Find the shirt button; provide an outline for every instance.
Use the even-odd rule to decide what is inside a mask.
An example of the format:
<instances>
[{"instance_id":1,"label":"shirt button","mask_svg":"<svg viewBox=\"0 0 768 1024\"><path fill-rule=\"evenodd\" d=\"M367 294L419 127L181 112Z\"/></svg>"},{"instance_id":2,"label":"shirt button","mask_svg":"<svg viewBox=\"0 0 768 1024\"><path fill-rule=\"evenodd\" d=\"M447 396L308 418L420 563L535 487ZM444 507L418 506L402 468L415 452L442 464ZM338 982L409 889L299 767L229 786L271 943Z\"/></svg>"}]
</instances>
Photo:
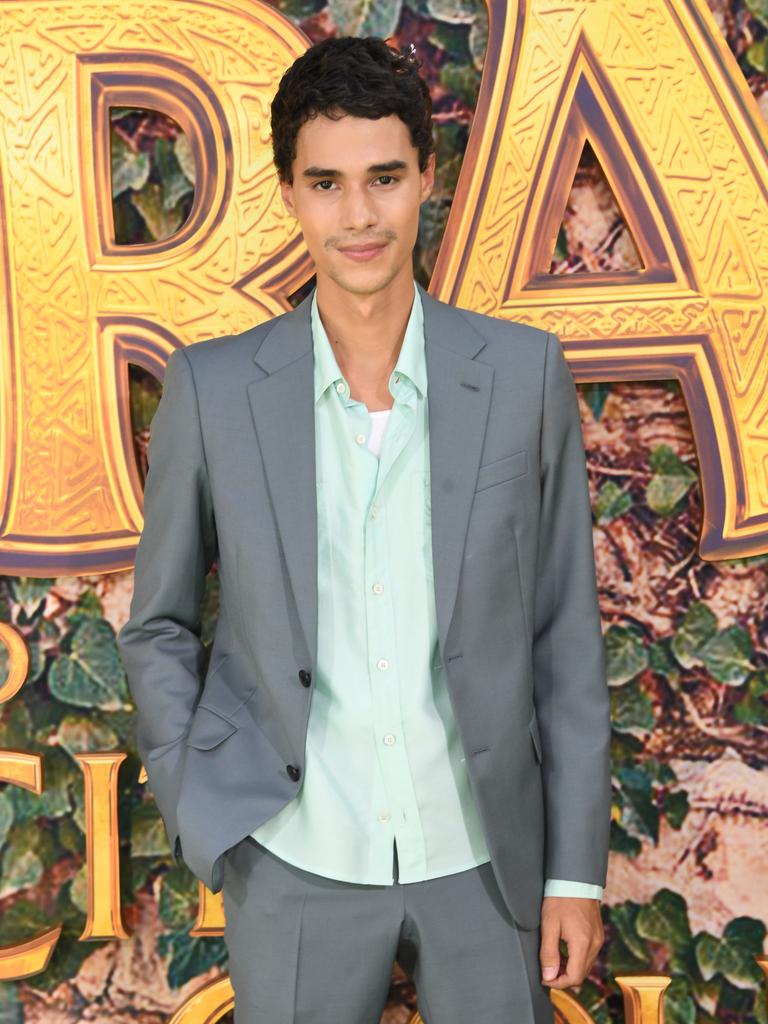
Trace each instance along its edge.
<instances>
[{"instance_id":1,"label":"shirt button","mask_svg":"<svg viewBox=\"0 0 768 1024\"><path fill-rule=\"evenodd\" d=\"M371 518L375 518L377 515L379 510L377 505L373 505L371 509Z\"/></svg>"},{"instance_id":2,"label":"shirt button","mask_svg":"<svg viewBox=\"0 0 768 1024\"><path fill-rule=\"evenodd\" d=\"M342 394L345 392L346 388L345 384L342 380L336 384L336 389L338 393Z\"/></svg>"},{"instance_id":3,"label":"shirt button","mask_svg":"<svg viewBox=\"0 0 768 1024\"><path fill-rule=\"evenodd\" d=\"M386 734L383 738L383 742L387 745L392 746L396 741L396 737L392 734Z\"/></svg>"},{"instance_id":4,"label":"shirt button","mask_svg":"<svg viewBox=\"0 0 768 1024\"><path fill-rule=\"evenodd\" d=\"M389 667L389 661L385 658L381 658L377 663L378 668L383 671Z\"/></svg>"},{"instance_id":5,"label":"shirt button","mask_svg":"<svg viewBox=\"0 0 768 1024\"><path fill-rule=\"evenodd\" d=\"M377 582L372 585L372 589L374 593L379 594L383 593L384 588L383 583Z\"/></svg>"},{"instance_id":6,"label":"shirt button","mask_svg":"<svg viewBox=\"0 0 768 1024\"><path fill-rule=\"evenodd\" d=\"M391 816L388 811L383 811L378 814L378 820L383 823L389 821Z\"/></svg>"},{"instance_id":7,"label":"shirt button","mask_svg":"<svg viewBox=\"0 0 768 1024\"><path fill-rule=\"evenodd\" d=\"M366 439L365 434L361 434L356 435L356 440L358 444L362 444L364 443Z\"/></svg>"}]
</instances>

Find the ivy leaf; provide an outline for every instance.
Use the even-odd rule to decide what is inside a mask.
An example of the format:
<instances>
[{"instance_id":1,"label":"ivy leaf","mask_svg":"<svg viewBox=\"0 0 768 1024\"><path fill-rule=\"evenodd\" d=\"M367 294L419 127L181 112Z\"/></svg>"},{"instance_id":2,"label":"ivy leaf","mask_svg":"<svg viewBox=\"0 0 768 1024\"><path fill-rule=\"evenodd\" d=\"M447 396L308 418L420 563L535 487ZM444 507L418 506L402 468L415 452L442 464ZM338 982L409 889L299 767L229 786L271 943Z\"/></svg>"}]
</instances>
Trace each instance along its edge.
<instances>
[{"instance_id":1,"label":"ivy leaf","mask_svg":"<svg viewBox=\"0 0 768 1024\"><path fill-rule=\"evenodd\" d=\"M737 625L728 628L708 640L700 649L700 657L710 674L719 681L731 686L741 686L754 667L750 659L753 652L751 640L748 632L742 627Z\"/></svg>"},{"instance_id":2,"label":"ivy leaf","mask_svg":"<svg viewBox=\"0 0 768 1024\"><path fill-rule=\"evenodd\" d=\"M697 970L690 979L693 993L699 1007L712 1017L716 1016L722 993L723 983L720 975L709 981L702 980Z\"/></svg>"},{"instance_id":3,"label":"ivy leaf","mask_svg":"<svg viewBox=\"0 0 768 1024\"><path fill-rule=\"evenodd\" d=\"M12 598L16 603L20 604L27 618L27 621L31 621L35 615L43 612L48 592L55 581L51 578L25 577L12 578L10 587Z\"/></svg>"},{"instance_id":4,"label":"ivy leaf","mask_svg":"<svg viewBox=\"0 0 768 1024\"><path fill-rule=\"evenodd\" d=\"M700 653L702 647L717 634L717 621L711 610L700 600L691 605L682 620L680 627L671 644L673 653L682 666L689 669L702 664Z\"/></svg>"},{"instance_id":5,"label":"ivy leaf","mask_svg":"<svg viewBox=\"0 0 768 1024\"><path fill-rule=\"evenodd\" d=\"M483 69L488 45L489 31L489 25L487 8L484 3L472 24L469 35L468 44L474 66L480 73Z\"/></svg>"},{"instance_id":6,"label":"ivy leaf","mask_svg":"<svg viewBox=\"0 0 768 1024\"><path fill-rule=\"evenodd\" d=\"M480 73L471 65L465 65L446 63L439 71L439 81L447 91L455 96L467 106L472 108L476 106L479 89Z\"/></svg>"},{"instance_id":7,"label":"ivy leaf","mask_svg":"<svg viewBox=\"0 0 768 1024\"><path fill-rule=\"evenodd\" d=\"M620 784L624 803L621 823L637 836L649 836L655 844L658 840L659 812L654 802L651 779L641 765L620 765L615 774Z\"/></svg>"},{"instance_id":8,"label":"ivy leaf","mask_svg":"<svg viewBox=\"0 0 768 1024\"><path fill-rule=\"evenodd\" d=\"M589 408L595 421L599 421L602 415L605 404L612 391L611 384L607 382L589 382L576 385ZM567 245L563 225L560 226L563 233L563 244L562 253L557 257L563 259L567 257ZM615 483L609 481L616 490L620 490ZM558 235L558 244L561 239Z\"/></svg>"},{"instance_id":9,"label":"ivy leaf","mask_svg":"<svg viewBox=\"0 0 768 1024\"><path fill-rule=\"evenodd\" d=\"M0 874L0 898L10 895L28 887L36 885L41 879L43 872L43 864L37 853L33 850L23 848L17 841L5 848L2 859L2 870Z\"/></svg>"},{"instance_id":10,"label":"ivy leaf","mask_svg":"<svg viewBox=\"0 0 768 1024\"><path fill-rule=\"evenodd\" d=\"M641 907L637 916L637 932L645 939L662 944L668 948L670 965L674 970L675 963L679 964L685 960L685 956L691 945L692 939L687 913L687 904L681 895L667 888L662 888L654 896L650 904Z\"/></svg>"},{"instance_id":11,"label":"ivy leaf","mask_svg":"<svg viewBox=\"0 0 768 1024\"><path fill-rule=\"evenodd\" d=\"M684 463L668 445L659 445L651 453L650 464L654 474L646 487L646 500L649 507L659 515L669 515L673 513L677 504L697 479L697 474Z\"/></svg>"},{"instance_id":12,"label":"ivy leaf","mask_svg":"<svg viewBox=\"0 0 768 1024\"><path fill-rule=\"evenodd\" d=\"M674 977L664 991L663 998L663 1012L664 1024L697 1024L697 1008L688 979L679 975Z\"/></svg>"},{"instance_id":13,"label":"ivy leaf","mask_svg":"<svg viewBox=\"0 0 768 1024\"><path fill-rule=\"evenodd\" d=\"M163 186L150 181L141 191L134 192L131 197L132 202L143 218L150 233L155 240L162 240L171 237L181 225L185 217L181 204L167 211L163 204Z\"/></svg>"},{"instance_id":14,"label":"ivy leaf","mask_svg":"<svg viewBox=\"0 0 768 1024\"><path fill-rule=\"evenodd\" d=\"M477 16L480 10L484 5L477 0L427 0L427 7L431 17L451 24L471 24Z\"/></svg>"},{"instance_id":15,"label":"ivy leaf","mask_svg":"<svg viewBox=\"0 0 768 1024\"><path fill-rule=\"evenodd\" d=\"M167 857L170 853L168 837L162 818L154 803L145 800L133 811L131 825L131 848L132 856L139 857Z\"/></svg>"},{"instance_id":16,"label":"ivy leaf","mask_svg":"<svg viewBox=\"0 0 768 1024\"><path fill-rule=\"evenodd\" d=\"M609 627L604 638L606 657L607 678L610 686L623 686L646 668L648 664L648 655L644 645L642 631L634 625Z\"/></svg>"},{"instance_id":17,"label":"ivy leaf","mask_svg":"<svg viewBox=\"0 0 768 1024\"><path fill-rule=\"evenodd\" d=\"M680 829L689 811L689 804L687 791L682 790L678 790L665 795L662 806L662 810L671 827L675 829Z\"/></svg>"},{"instance_id":18,"label":"ivy leaf","mask_svg":"<svg viewBox=\"0 0 768 1024\"><path fill-rule=\"evenodd\" d=\"M34 903L19 898L6 908L0 916L0 944L7 946L29 941L31 937L41 934L52 927L50 914L46 910ZM0 986L0 991L14 987L7 984Z\"/></svg>"},{"instance_id":19,"label":"ivy leaf","mask_svg":"<svg viewBox=\"0 0 768 1024\"><path fill-rule=\"evenodd\" d=\"M141 190L148 180L150 170L150 163L149 154L136 149L117 131L111 131L111 156L112 192L113 198L128 189Z\"/></svg>"},{"instance_id":20,"label":"ivy leaf","mask_svg":"<svg viewBox=\"0 0 768 1024\"><path fill-rule=\"evenodd\" d=\"M173 988L178 988L207 971L212 967L225 964L228 958L228 954L223 938L201 937L192 937L186 931L162 933L158 939L158 951L162 956L172 954L168 970L168 982Z\"/></svg>"},{"instance_id":21,"label":"ivy leaf","mask_svg":"<svg viewBox=\"0 0 768 1024\"><path fill-rule=\"evenodd\" d=\"M649 644L648 648L649 666L652 671L668 679L673 686L679 680L679 667L673 656L671 647L672 637L664 637L653 643Z\"/></svg>"},{"instance_id":22,"label":"ivy leaf","mask_svg":"<svg viewBox=\"0 0 768 1024\"><path fill-rule=\"evenodd\" d=\"M32 730L32 720L29 708L19 699L2 708L0 724L0 747L7 750L19 750L27 752L29 748L29 737Z\"/></svg>"},{"instance_id":23,"label":"ivy leaf","mask_svg":"<svg viewBox=\"0 0 768 1024\"><path fill-rule=\"evenodd\" d=\"M162 180L162 208L166 213L174 208L180 200L194 191L193 184L186 176L175 155L175 149L171 140L159 136L155 141L155 162Z\"/></svg>"},{"instance_id":24,"label":"ivy leaf","mask_svg":"<svg viewBox=\"0 0 768 1024\"><path fill-rule=\"evenodd\" d=\"M766 27L768 27L768 0L745 0L745 5L749 12Z\"/></svg>"},{"instance_id":25,"label":"ivy leaf","mask_svg":"<svg viewBox=\"0 0 768 1024\"><path fill-rule=\"evenodd\" d=\"M97 707L107 710L120 710L130 700L124 671L117 649L114 632L109 622L103 619L83 618L75 629L67 635L61 646L67 650L52 663L48 678L49 687L53 696L66 703L86 707Z\"/></svg>"},{"instance_id":26,"label":"ivy leaf","mask_svg":"<svg viewBox=\"0 0 768 1024\"><path fill-rule=\"evenodd\" d=\"M746 48L746 56L748 61L755 69L764 74L768 71L768 44L765 38L753 42Z\"/></svg>"},{"instance_id":27,"label":"ivy leaf","mask_svg":"<svg viewBox=\"0 0 768 1024\"><path fill-rule=\"evenodd\" d=\"M14 809L14 815L17 822L36 822L39 817L55 819L63 817L71 813L70 798L70 791L82 788L82 774L63 751L52 748L46 753L44 761L44 789L39 795L22 787L12 787L7 792Z\"/></svg>"},{"instance_id":28,"label":"ivy leaf","mask_svg":"<svg viewBox=\"0 0 768 1024\"><path fill-rule=\"evenodd\" d=\"M642 850L642 845L639 839L632 835L618 822L612 820L610 823L610 836L609 847L611 851L627 857L631 859L638 857Z\"/></svg>"},{"instance_id":29,"label":"ivy leaf","mask_svg":"<svg viewBox=\"0 0 768 1024\"><path fill-rule=\"evenodd\" d=\"M163 875L158 908L160 916L164 923L170 927L179 929L189 927L196 911L197 905L197 887L190 886L190 871L186 866L177 865Z\"/></svg>"},{"instance_id":30,"label":"ivy leaf","mask_svg":"<svg viewBox=\"0 0 768 1024\"><path fill-rule=\"evenodd\" d=\"M60 724L55 738L59 745L72 756L78 753L115 750L119 744L118 736L108 725L92 717L88 717L71 714L66 714Z\"/></svg>"},{"instance_id":31,"label":"ivy leaf","mask_svg":"<svg viewBox=\"0 0 768 1024\"><path fill-rule=\"evenodd\" d=\"M611 720L613 728L622 732L629 732L644 735L652 731L654 724L653 705L651 699L642 689L636 681L625 686L612 689L610 694L611 714Z\"/></svg>"},{"instance_id":32,"label":"ivy leaf","mask_svg":"<svg viewBox=\"0 0 768 1024\"><path fill-rule=\"evenodd\" d=\"M445 21L435 21L434 26L429 36L429 41L443 50L448 61L467 64L471 62L471 56L468 46L468 32L466 23L453 23Z\"/></svg>"},{"instance_id":33,"label":"ivy leaf","mask_svg":"<svg viewBox=\"0 0 768 1024\"><path fill-rule=\"evenodd\" d=\"M362 36L373 35L385 39L393 35L400 19L402 0L329 0L328 6L333 20L341 35Z\"/></svg>"},{"instance_id":34,"label":"ivy leaf","mask_svg":"<svg viewBox=\"0 0 768 1024\"><path fill-rule=\"evenodd\" d=\"M594 504L594 511L597 522L609 522L623 514L633 506L633 499L629 492L621 488L613 481L608 481L601 486Z\"/></svg>"},{"instance_id":35,"label":"ivy leaf","mask_svg":"<svg viewBox=\"0 0 768 1024\"><path fill-rule=\"evenodd\" d=\"M739 702L733 708L733 717L738 722L751 725L768 725L768 672L762 670L757 672L749 679L746 689Z\"/></svg>"},{"instance_id":36,"label":"ivy leaf","mask_svg":"<svg viewBox=\"0 0 768 1024\"><path fill-rule=\"evenodd\" d=\"M636 927L636 920L640 905L628 900L611 908L611 922L616 928L624 944L633 955L638 963L643 965L644 969L650 968L651 960L647 946L637 932Z\"/></svg>"},{"instance_id":37,"label":"ivy leaf","mask_svg":"<svg viewBox=\"0 0 768 1024\"><path fill-rule=\"evenodd\" d=\"M745 989L757 989L762 985L763 975L754 959L755 955L762 953L762 938L757 950L748 932L732 927L739 922L745 922L750 919L741 918L729 923L721 940L705 931L696 936L695 948L696 961L704 979L709 982L718 972L735 987Z\"/></svg>"},{"instance_id":38,"label":"ivy leaf","mask_svg":"<svg viewBox=\"0 0 768 1024\"><path fill-rule=\"evenodd\" d=\"M196 180L196 164L193 152L188 136L183 132L179 132L173 143L173 152L183 174L190 183L194 184Z\"/></svg>"}]
</instances>

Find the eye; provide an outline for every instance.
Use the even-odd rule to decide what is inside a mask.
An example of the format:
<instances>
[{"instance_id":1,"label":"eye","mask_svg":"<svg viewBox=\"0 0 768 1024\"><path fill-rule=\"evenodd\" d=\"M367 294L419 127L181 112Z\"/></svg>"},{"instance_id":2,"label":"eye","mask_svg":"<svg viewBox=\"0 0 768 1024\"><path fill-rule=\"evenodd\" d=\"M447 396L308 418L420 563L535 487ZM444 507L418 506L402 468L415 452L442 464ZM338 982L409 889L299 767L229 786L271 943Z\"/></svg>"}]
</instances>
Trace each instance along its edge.
<instances>
[{"instance_id":1,"label":"eye","mask_svg":"<svg viewBox=\"0 0 768 1024\"><path fill-rule=\"evenodd\" d=\"M320 186L327 185L331 185L335 184L329 179L324 179L315 183L312 187L313 189L323 191L330 191L333 189L320 188ZM380 181L387 179L384 183L387 184L394 183L400 179L396 176L386 174L378 176L375 180Z\"/></svg>"}]
</instances>

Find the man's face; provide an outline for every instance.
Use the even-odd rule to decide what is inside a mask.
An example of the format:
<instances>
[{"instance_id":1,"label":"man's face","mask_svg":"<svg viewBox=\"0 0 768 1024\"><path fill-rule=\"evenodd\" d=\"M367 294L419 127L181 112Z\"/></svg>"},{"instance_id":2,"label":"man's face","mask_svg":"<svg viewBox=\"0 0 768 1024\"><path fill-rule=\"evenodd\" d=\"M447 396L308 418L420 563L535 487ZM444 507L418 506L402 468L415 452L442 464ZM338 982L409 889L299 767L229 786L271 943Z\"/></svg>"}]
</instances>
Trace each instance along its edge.
<instances>
[{"instance_id":1,"label":"man's face","mask_svg":"<svg viewBox=\"0 0 768 1024\"><path fill-rule=\"evenodd\" d=\"M297 139L297 153L293 166L294 184L279 183L287 210L298 219L309 252L314 261L318 276L327 275L345 291L368 295L384 289L400 272L412 277L412 253L417 237L420 204L430 195L434 182L435 154L431 154L425 172L419 172L418 152L403 121L396 114L374 120L346 115L337 121L320 114L301 126ZM343 252L349 247L374 246L361 253Z\"/></svg>"}]
</instances>

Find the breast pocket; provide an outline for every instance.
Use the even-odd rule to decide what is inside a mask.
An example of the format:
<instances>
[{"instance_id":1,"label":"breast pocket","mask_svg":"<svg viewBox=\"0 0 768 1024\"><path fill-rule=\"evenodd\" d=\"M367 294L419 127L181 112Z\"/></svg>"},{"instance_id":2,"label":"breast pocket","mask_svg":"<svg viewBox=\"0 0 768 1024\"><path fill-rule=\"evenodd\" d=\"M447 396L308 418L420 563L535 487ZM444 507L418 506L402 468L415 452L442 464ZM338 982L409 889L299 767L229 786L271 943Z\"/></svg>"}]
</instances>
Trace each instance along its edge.
<instances>
[{"instance_id":1,"label":"breast pocket","mask_svg":"<svg viewBox=\"0 0 768 1024\"><path fill-rule=\"evenodd\" d=\"M476 493L526 474L528 470L528 458L526 449L522 449L508 456L493 460L484 464L479 467L475 491Z\"/></svg>"}]
</instances>

